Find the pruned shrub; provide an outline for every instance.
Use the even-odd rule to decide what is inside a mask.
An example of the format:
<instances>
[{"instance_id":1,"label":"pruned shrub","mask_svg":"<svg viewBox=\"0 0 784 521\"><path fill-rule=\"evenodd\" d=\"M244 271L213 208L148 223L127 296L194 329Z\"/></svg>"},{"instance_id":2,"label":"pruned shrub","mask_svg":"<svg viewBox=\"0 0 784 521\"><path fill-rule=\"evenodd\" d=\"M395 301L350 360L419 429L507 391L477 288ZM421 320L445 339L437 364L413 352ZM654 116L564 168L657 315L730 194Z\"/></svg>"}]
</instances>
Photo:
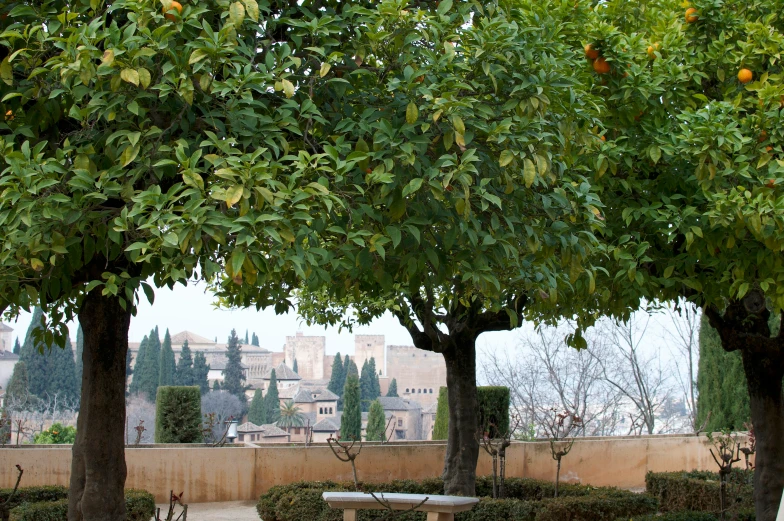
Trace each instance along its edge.
<instances>
[{"instance_id":1,"label":"pruned shrub","mask_svg":"<svg viewBox=\"0 0 784 521\"><path fill-rule=\"evenodd\" d=\"M649 472L646 476L646 489L648 493L659 500L661 512L697 511L718 513L720 509L720 484L718 474L702 471L692 471L690 472L679 472L657 473ZM728 497L731 501L730 506L731 512L753 509L753 486L746 483L748 471L741 470L731 473L728 489Z\"/></svg>"},{"instance_id":2,"label":"pruned shrub","mask_svg":"<svg viewBox=\"0 0 784 521\"><path fill-rule=\"evenodd\" d=\"M22 499L10 512L10 521L66 521L68 509L67 489L63 487L30 487L18 490L15 500L21 495ZM130 489L125 491L126 517L127 521L148 521L155 515L155 505L154 496L147 491ZM65 496L61 495L65 491ZM38 493L37 498L34 493Z\"/></svg>"},{"instance_id":3,"label":"pruned shrub","mask_svg":"<svg viewBox=\"0 0 784 521\"><path fill-rule=\"evenodd\" d=\"M68 489L63 486L32 486L30 487L22 487L18 489L9 506L12 508L22 503L30 503L48 501L55 501L68 498ZM0 489L0 503L4 503L11 494L13 489Z\"/></svg>"},{"instance_id":4,"label":"pruned shrub","mask_svg":"<svg viewBox=\"0 0 784 521\"><path fill-rule=\"evenodd\" d=\"M200 443L203 439L201 423L201 394L199 386L163 386L158 388L156 403L155 443Z\"/></svg>"},{"instance_id":5,"label":"pruned shrub","mask_svg":"<svg viewBox=\"0 0 784 521\"><path fill-rule=\"evenodd\" d=\"M567 485L562 497L552 498L553 483L530 479L510 478L510 491L522 497L515 499L497 499L484 498L470 511L456 514L456 521L553 521L560 520L583 521L612 521L621 516L631 516L655 512L658 502L650 496L612 488L599 488L577 485ZM260 517L266 521L296 521L303 519L322 521L340 521L342 514L340 510L331 509L322 498L323 491L353 491L353 482L327 482L303 482L273 487L260 498L257 508ZM385 483L360 483L360 490L367 492L405 493L439 495L443 493L443 483L438 477L419 481L401 480ZM378 510L359 511L358 516L359 521L369 521L379 516ZM400 517L400 521L424 521L426 516L420 512L412 512ZM480 477L477 482L477 491L488 487L489 477Z\"/></svg>"}]
</instances>

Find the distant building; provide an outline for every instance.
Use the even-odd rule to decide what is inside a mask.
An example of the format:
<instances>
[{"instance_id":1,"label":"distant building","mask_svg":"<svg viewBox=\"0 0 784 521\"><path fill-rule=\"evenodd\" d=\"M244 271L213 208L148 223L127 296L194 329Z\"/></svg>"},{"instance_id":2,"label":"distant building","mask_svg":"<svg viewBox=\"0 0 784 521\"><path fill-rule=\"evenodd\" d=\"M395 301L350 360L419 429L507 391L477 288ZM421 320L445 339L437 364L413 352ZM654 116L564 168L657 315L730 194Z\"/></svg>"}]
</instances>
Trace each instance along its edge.
<instances>
[{"instance_id":1,"label":"distant building","mask_svg":"<svg viewBox=\"0 0 784 521\"><path fill-rule=\"evenodd\" d=\"M412 346L389 345L387 349L387 377L396 378L399 397L415 400L424 407L437 401L440 386L446 386L446 366L442 354L418 349Z\"/></svg>"},{"instance_id":2,"label":"distant building","mask_svg":"<svg viewBox=\"0 0 784 521\"><path fill-rule=\"evenodd\" d=\"M12 334L14 330L8 325L0 323L0 389L5 389L12 374L14 366L19 359L19 356L13 353L13 349Z\"/></svg>"},{"instance_id":3,"label":"distant building","mask_svg":"<svg viewBox=\"0 0 784 521\"><path fill-rule=\"evenodd\" d=\"M301 332L297 332L295 336L287 336L284 348L285 364L290 367L294 367L294 361L297 361L298 372L304 379L313 380L320 380L325 378L325 348L326 340L324 336L304 336Z\"/></svg>"},{"instance_id":4,"label":"distant building","mask_svg":"<svg viewBox=\"0 0 784 521\"><path fill-rule=\"evenodd\" d=\"M267 424L259 426L249 422L247 422L237 427L238 437L236 442L283 443L288 443L290 440L290 435L285 431L272 424Z\"/></svg>"},{"instance_id":5,"label":"distant building","mask_svg":"<svg viewBox=\"0 0 784 521\"><path fill-rule=\"evenodd\" d=\"M379 400L386 414L389 413L395 417L392 440L419 440L424 439L422 425L422 405L416 401L403 398L387 397L380 397Z\"/></svg>"}]
</instances>

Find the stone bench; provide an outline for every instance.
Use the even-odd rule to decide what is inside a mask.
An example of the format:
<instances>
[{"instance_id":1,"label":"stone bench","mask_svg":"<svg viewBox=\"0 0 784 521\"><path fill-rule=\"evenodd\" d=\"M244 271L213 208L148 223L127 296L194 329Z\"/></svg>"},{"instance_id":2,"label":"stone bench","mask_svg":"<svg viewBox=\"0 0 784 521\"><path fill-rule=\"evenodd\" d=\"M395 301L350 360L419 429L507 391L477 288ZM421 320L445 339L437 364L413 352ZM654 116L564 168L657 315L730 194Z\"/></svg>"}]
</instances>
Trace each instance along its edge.
<instances>
[{"instance_id":1,"label":"stone bench","mask_svg":"<svg viewBox=\"0 0 784 521\"><path fill-rule=\"evenodd\" d=\"M480 501L476 498L455 496L391 493L375 492L375 496L386 503L394 510L411 510L427 512L427 521L454 521L454 513L470 510ZM357 510L382 510L386 507L379 503L371 494L355 492L325 492L321 495L331 508L344 509L343 521L357 521Z\"/></svg>"}]
</instances>

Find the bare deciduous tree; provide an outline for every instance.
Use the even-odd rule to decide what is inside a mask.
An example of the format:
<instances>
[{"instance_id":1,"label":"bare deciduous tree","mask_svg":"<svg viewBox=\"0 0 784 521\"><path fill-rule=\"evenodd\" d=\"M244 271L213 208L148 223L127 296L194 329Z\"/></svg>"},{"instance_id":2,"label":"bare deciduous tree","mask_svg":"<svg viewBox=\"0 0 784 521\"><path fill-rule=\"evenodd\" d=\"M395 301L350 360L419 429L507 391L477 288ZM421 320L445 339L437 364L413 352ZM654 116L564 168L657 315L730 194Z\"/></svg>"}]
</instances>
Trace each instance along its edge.
<instances>
[{"instance_id":1,"label":"bare deciduous tree","mask_svg":"<svg viewBox=\"0 0 784 521\"><path fill-rule=\"evenodd\" d=\"M226 429L225 424L231 418L239 418L242 412L242 405L237 397L233 394L226 391L212 391L202 396L201 405L201 409L202 415L214 414L214 422L212 435L214 439L219 440L224 436Z\"/></svg>"},{"instance_id":2,"label":"bare deciduous tree","mask_svg":"<svg viewBox=\"0 0 784 521\"><path fill-rule=\"evenodd\" d=\"M601 368L603 378L627 400L633 404L634 412L629 412L628 416L631 421L628 434L640 434L644 431L652 435L655 431L656 415L669 396L668 377L658 353L652 354L645 353L640 343L645 336L650 322L650 315L634 317L627 322L606 321L597 326L596 332L603 340L589 347L589 351ZM606 347L600 352L596 350L599 346Z\"/></svg>"},{"instance_id":3,"label":"bare deciduous tree","mask_svg":"<svg viewBox=\"0 0 784 521\"><path fill-rule=\"evenodd\" d=\"M144 429L141 433L138 443L145 444L149 444L154 443L156 406L139 395L132 395L127 399L126 408L126 445L132 442L135 444L139 433L136 429L142 421Z\"/></svg>"},{"instance_id":4,"label":"bare deciduous tree","mask_svg":"<svg viewBox=\"0 0 784 521\"><path fill-rule=\"evenodd\" d=\"M696 383L699 357L699 335L701 314L699 310L694 304L684 301L678 301L676 305L668 309L667 314L672 323L672 328L665 328L665 338L668 342L673 357L674 377L683 395L693 433L697 432L699 428L696 417L697 389Z\"/></svg>"}]
</instances>

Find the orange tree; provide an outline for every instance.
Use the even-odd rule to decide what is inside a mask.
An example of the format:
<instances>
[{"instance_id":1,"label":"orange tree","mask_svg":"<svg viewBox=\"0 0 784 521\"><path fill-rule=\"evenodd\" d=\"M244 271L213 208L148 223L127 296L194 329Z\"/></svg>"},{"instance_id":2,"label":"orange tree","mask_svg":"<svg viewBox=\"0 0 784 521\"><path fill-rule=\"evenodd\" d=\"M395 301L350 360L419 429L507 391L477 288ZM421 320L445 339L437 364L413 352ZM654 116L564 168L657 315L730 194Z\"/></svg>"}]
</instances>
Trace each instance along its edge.
<instances>
[{"instance_id":1,"label":"orange tree","mask_svg":"<svg viewBox=\"0 0 784 521\"><path fill-rule=\"evenodd\" d=\"M341 203L328 188L330 179L311 164L309 129L318 116L307 97L294 98L293 74L334 85L334 99L339 99L340 80L323 75L330 62L353 56L348 23L325 4L325 16L313 22L305 5L250 0L183 2L181 10L169 0L39 0L2 2L0 10L0 128L0 308L10 317L39 304L49 316L44 337L64 343L66 322L77 316L84 332L82 395L72 466L68 519L125 520L123 489L126 473L123 449L125 370L129 323L141 288L152 299L153 287L228 275L235 284L254 284L266 290L256 298L258 306L282 302L306 266L317 266L322 259L302 249L302 222Z\"/></svg>"},{"instance_id":2,"label":"orange tree","mask_svg":"<svg viewBox=\"0 0 784 521\"><path fill-rule=\"evenodd\" d=\"M685 297L701 306L720 336L725 351L740 350L748 384L752 418L757 439L755 498L758 521L774 520L784 485L784 406L781 398L784 372L784 330L770 331L768 318L784 309L784 78L781 63L784 33L780 2L764 0L696 0L690 3L679 0L629 2L612 0L596 6L577 4L587 15L576 46L591 45L610 66L608 74L594 74L591 88L602 100L604 142L594 157L592 184L606 205L606 231L611 253L606 265L609 277L600 281L603 311L621 316L638 305L641 298L667 300Z\"/></svg>"},{"instance_id":3,"label":"orange tree","mask_svg":"<svg viewBox=\"0 0 784 521\"><path fill-rule=\"evenodd\" d=\"M320 153L313 156L314 167L332 173L336 164L349 166L330 178L346 204L314 218L310 226L319 230L319 241L306 246L330 260L309 270L297 303L301 314L316 323L361 324L389 310L411 334L415 347L443 354L446 363L450 418L444 477L446 493L473 495L478 451L475 341L482 332L515 329L525 317L545 317L573 311L571 293L589 294L594 288L590 255L599 246L594 233L601 226L599 202L586 179L586 151L597 148L600 139L593 131L594 103L574 76L582 63L582 54L564 43L562 31L575 17L571 1L548 5L526 0L480 3L443 0L437 4L385 0L375 8L358 10L365 28L357 42L353 67L339 69L346 86L341 104L327 104L322 85L298 90L296 97L314 100L320 116L311 135ZM254 287L234 285L227 278L221 292L228 304L245 305L254 302ZM307 86L310 78L301 76L296 81Z\"/></svg>"}]
</instances>

